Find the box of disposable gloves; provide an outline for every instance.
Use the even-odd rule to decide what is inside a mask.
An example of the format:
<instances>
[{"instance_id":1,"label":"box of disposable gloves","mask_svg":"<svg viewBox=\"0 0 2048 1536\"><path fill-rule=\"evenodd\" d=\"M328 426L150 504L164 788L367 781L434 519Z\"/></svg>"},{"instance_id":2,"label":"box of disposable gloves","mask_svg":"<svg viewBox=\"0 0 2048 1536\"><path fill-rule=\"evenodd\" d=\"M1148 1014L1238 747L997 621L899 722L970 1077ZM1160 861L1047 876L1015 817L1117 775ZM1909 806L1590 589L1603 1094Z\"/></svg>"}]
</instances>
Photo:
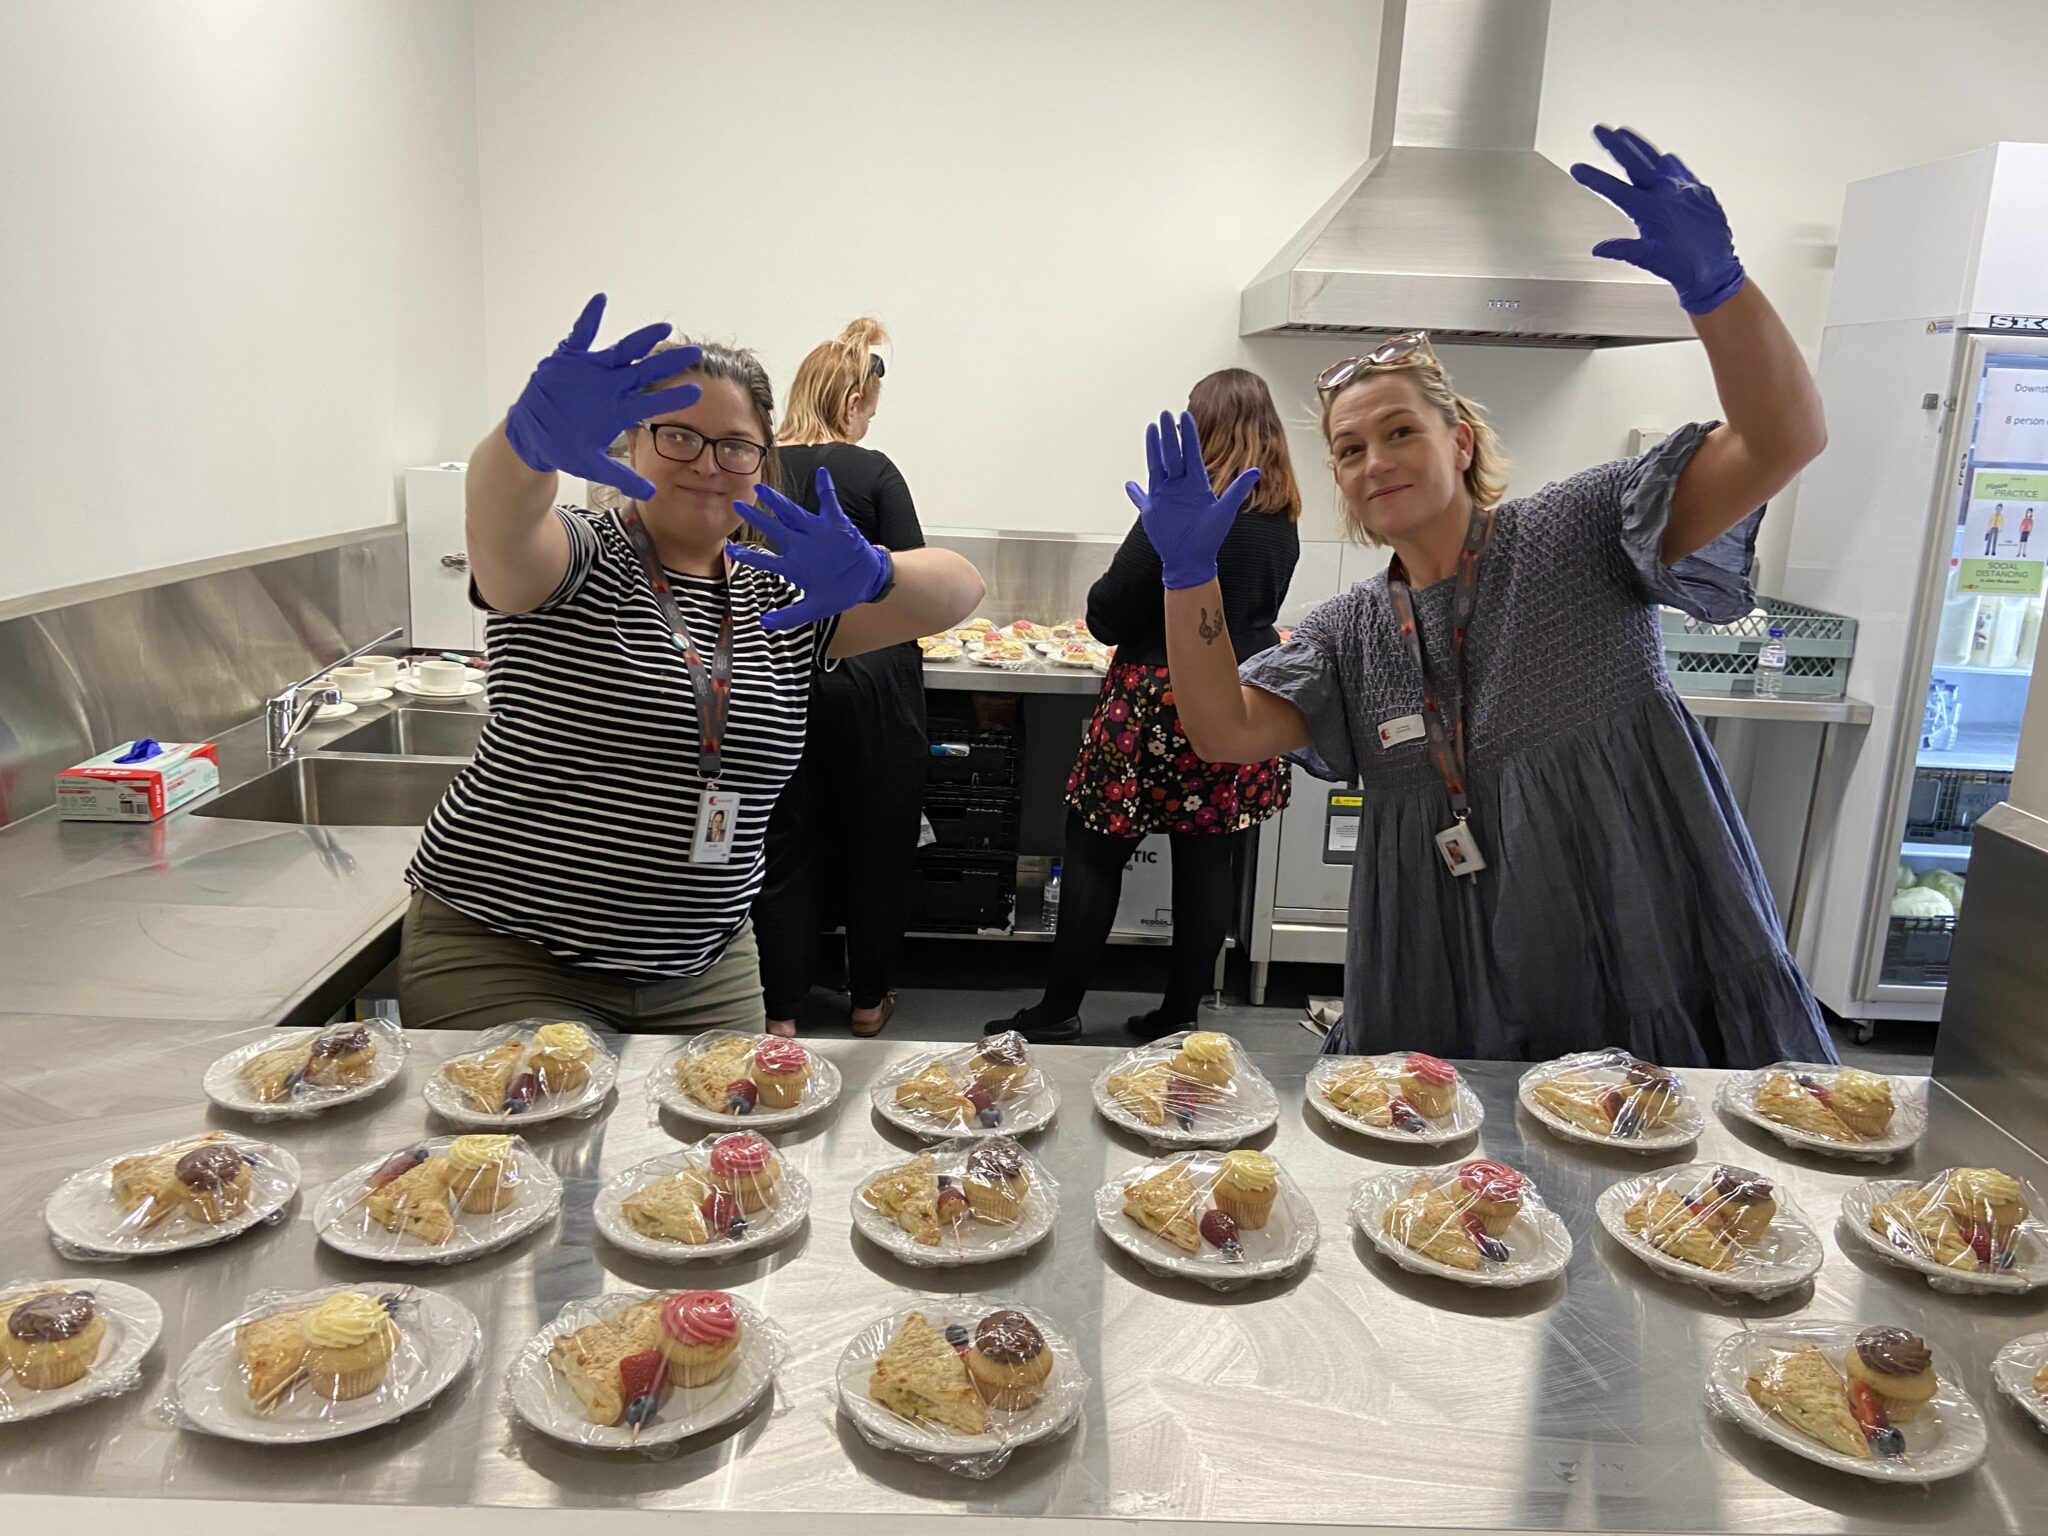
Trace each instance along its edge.
<instances>
[{"instance_id":1,"label":"box of disposable gloves","mask_svg":"<svg viewBox=\"0 0 2048 1536\"><path fill-rule=\"evenodd\" d=\"M142 737L59 772L56 781L57 815L62 819L151 822L217 786L220 778L215 743L161 743Z\"/></svg>"}]
</instances>

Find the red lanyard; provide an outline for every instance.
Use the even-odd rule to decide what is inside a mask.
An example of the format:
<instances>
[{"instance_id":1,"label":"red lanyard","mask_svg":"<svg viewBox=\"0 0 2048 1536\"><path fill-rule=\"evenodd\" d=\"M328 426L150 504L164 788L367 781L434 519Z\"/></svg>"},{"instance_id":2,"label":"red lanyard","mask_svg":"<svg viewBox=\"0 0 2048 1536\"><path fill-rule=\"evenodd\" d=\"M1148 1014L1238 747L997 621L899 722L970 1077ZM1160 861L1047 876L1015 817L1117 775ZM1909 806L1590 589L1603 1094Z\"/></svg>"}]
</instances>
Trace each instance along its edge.
<instances>
[{"instance_id":1,"label":"red lanyard","mask_svg":"<svg viewBox=\"0 0 2048 1536\"><path fill-rule=\"evenodd\" d=\"M1463 665L1464 646L1475 605L1479 560L1492 529L1492 512L1475 507L1459 559L1450 641L1453 676L1456 680L1458 700L1454 717L1447 724L1435 684L1424 658L1406 568L1397 554L1388 565L1387 586L1402 637L1421 677L1423 689L1423 720L1433 759L1444 782L1457 821L1469 820L1470 808L1466 787L1465 679Z\"/></svg>"},{"instance_id":2,"label":"red lanyard","mask_svg":"<svg viewBox=\"0 0 2048 1536\"><path fill-rule=\"evenodd\" d=\"M641 520L636 506L628 506L619 516L641 564L653 594L683 656L695 700L700 735L699 764L701 776L715 785L722 768L722 742L729 711L733 655L733 621L729 586L722 588L724 600L719 638L709 670L692 639L653 542Z\"/></svg>"}]
</instances>

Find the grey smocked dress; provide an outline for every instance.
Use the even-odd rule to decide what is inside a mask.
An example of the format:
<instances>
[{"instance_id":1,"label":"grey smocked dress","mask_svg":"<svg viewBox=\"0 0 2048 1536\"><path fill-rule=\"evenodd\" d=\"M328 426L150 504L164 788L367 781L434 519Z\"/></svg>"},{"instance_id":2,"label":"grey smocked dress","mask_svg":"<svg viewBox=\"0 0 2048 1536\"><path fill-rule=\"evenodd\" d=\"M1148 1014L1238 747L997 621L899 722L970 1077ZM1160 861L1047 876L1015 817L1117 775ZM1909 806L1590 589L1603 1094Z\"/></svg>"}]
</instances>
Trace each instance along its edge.
<instances>
[{"instance_id":1,"label":"grey smocked dress","mask_svg":"<svg viewBox=\"0 0 2048 1536\"><path fill-rule=\"evenodd\" d=\"M1487 867L1474 877L1451 877L1433 839L1452 820L1447 792L1422 736L1381 749L1378 726L1422 711L1422 680L1399 634L1382 574L1317 607L1286 642L1243 664L1242 681L1295 703L1312 729L1311 772L1360 784L1364 803L1349 901L1344 1017L1325 1049L1346 1054L1418 1049L1453 1058L1538 1059L1615 1044L1657 1064L1735 1066L1836 1059L1811 993L1787 952L1762 870L1716 756L1666 676L1655 604L1666 603L1717 623L1745 613L1754 599L1745 577L1757 516L1698 554L1666 567L1659 552L1677 477L1713 424L1689 424L1642 458L1607 463L1502 505L1481 569L1464 663L1471 817ZM1457 696L1448 662L1452 579L1414 593L1420 639L1447 705Z\"/></svg>"}]
</instances>

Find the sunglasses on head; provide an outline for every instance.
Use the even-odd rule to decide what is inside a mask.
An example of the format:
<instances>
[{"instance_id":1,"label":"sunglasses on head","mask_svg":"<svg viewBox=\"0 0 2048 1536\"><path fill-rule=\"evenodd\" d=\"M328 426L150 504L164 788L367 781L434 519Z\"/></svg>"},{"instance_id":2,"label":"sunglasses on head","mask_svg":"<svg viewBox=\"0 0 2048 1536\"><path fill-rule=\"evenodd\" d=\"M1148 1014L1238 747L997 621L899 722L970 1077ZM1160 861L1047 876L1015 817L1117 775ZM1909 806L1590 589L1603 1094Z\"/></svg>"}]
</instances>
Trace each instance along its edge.
<instances>
[{"instance_id":1,"label":"sunglasses on head","mask_svg":"<svg viewBox=\"0 0 2048 1536\"><path fill-rule=\"evenodd\" d=\"M1361 374L1372 370L1424 366L1442 370L1426 331L1411 331L1394 336L1366 355L1344 359L1325 368L1317 377L1315 383L1319 394L1328 394L1343 387Z\"/></svg>"},{"instance_id":2,"label":"sunglasses on head","mask_svg":"<svg viewBox=\"0 0 2048 1536\"><path fill-rule=\"evenodd\" d=\"M886 367L884 359L879 353L869 353L867 375L876 379L883 379L886 375Z\"/></svg>"}]
</instances>

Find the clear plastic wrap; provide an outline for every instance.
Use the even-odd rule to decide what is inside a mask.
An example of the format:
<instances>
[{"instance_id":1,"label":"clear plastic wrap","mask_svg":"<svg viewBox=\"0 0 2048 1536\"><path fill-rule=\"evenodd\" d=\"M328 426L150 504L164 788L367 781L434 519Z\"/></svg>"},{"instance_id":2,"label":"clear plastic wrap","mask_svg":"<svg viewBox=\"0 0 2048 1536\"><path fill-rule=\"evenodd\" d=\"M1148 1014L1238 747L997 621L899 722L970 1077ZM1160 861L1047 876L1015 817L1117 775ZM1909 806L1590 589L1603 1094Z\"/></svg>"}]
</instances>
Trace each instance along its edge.
<instances>
[{"instance_id":1,"label":"clear plastic wrap","mask_svg":"<svg viewBox=\"0 0 2048 1536\"><path fill-rule=\"evenodd\" d=\"M841 1073L827 1057L786 1038L712 1030L689 1037L670 1050L649 1075L649 1092L655 1105L698 1123L760 1130L795 1123L832 1106L842 1090Z\"/></svg>"},{"instance_id":2,"label":"clear plastic wrap","mask_svg":"<svg viewBox=\"0 0 2048 1536\"><path fill-rule=\"evenodd\" d=\"M463 1373L475 1358L482 1338L477 1319L459 1302L443 1293L411 1286L337 1285L300 1293L263 1292L251 1297L242 1314L201 1341L183 1363L163 1408L175 1424L205 1433L255 1444L301 1444L336 1439L379 1426L422 1408Z\"/></svg>"},{"instance_id":3,"label":"clear plastic wrap","mask_svg":"<svg viewBox=\"0 0 2048 1536\"><path fill-rule=\"evenodd\" d=\"M2002 1348L1992 1362L1991 1373L1994 1384L2035 1421L2044 1432L2048 1432L2048 1331L2016 1338Z\"/></svg>"},{"instance_id":4,"label":"clear plastic wrap","mask_svg":"<svg viewBox=\"0 0 2048 1536\"><path fill-rule=\"evenodd\" d=\"M1952 1293L2021 1293L2048 1283L2048 1228L2040 1221L2041 1197L2031 1184L1994 1168L1950 1168L1926 1180L1874 1180L1851 1187L1841 1198L1841 1221L1877 1253L1924 1274L1934 1289Z\"/></svg>"},{"instance_id":5,"label":"clear plastic wrap","mask_svg":"<svg viewBox=\"0 0 2048 1536\"><path fill-rule=\"evenodd\" d=\"M1915 1146L1927 1127L1926 1080L1880 1075L1830 1064L1782 1062L1756 1071L1733 1073L1721 1084L1716 1104L1725 1112L1757 1126L1794 1147L1838 1157L1874 1161L1888 1160Z\"/></svg>"},{"instance_id":6,"label":"clear plastic wrap","mask_svg":"<svg viewBox=\"0 0 2048 1536\"><path fill-rule=\"evenodd\" d=\"M663 1448L742 1416L770 1387L788 1351L782 1332L750 1301L724 1292L655 1292L631 1290L572 1300L520 1350L508 1369L504 1392L507 1412L552 1438L593 1449L664 1453ZM722 1320L732 1325L722 1340L709 1337L705 1324ZM679 1358L663 1353L664 1342Z\"/></svg>"},{"instance_id":7,"label":"clear plastic wrap","mask_svg":"<svg viewBox=\"0 0 2048 1536\"><path fill-rule=\"evenodd\" d=\"M272 1144L214 1131L100 1163L68 1177L47 1200L43 1213L55 1248L66 1257L123 1259L157 1255L223 1242L260 1223L275 1220L299 1188L300 1168L292 1153Z\"/></svg>"},{"instance_id":8,"label":"clear plastic wrap","mask_svg":"<svg viewBox=\"0 0 2048 1536\"><path fill-rule=\"evenodd\" d=\"M1144 1163L1115 1177L1096 1191L1095 1207L1098 1226L1111 1241L1155 1274L1194 1280L1221 1292L1289 1274L1309 1258L1319 1242L1319 1224L1310 1201L1275 1159L1257 1152L1198 1150Z\"/></svg>"},{"instance_id":9,"label":"clear plastic wrap","mask_svg":"<svg viewBox=\"0 0 2048 1536\"><path fill-rule=\"evenodd\" d=\"M562 1206L563 1185L553 1169L517 1136L472 1135L427 1139L361 1164L330 1184L316 1200L311 1218L320 1241L346 1255L384 1263L455 1264L503 1248L555 1217Z\"/></svg>"},{"instance_id":10,"label":"clear plastic wrap","mask_svg":"<svg viewBox=\"0 0 2048 1536\"><path fill-rule=\"evenodd\" d=\"M1422 1053L1395 1053L1370 1056L1326 1056L1318 1058L1307 1079L1307 1100L1311 1108L1332 1124L1370 1137L1407 1144L1443 1145L1477 1133L1485 1117L1482 1104L1462 1075L1448 1063Z\"/></svg>"},{"instance_id":11,"label":"clear plastic wrap","mask_svg":"<svg viewBox=\"0 0 2048 1536\"><path fill-rule=\"evenodd\" d=\"M917 1055L887 1070L870 1089L873 1108L884 1120L912 1134L929 1140L1028 1134L1050 1125L1058 1110L1058 1094L1050 1079L1032 1061L1029 1047L1020 1034L1010 1031L986 1037L976 1045Z\"/></svg>"},{"instance_id":12,"label":"clear plastic wrap","mask_svg":"<svg viewBox=\"0 0 2048 1536\"><path fill-rule=\"evenodd\" d=\"M932 1146L911 1159L885 1167L857 1185L850 1202L854 1230L909 1264L932 1267L988 1263L1024 1252L1049 1234L1057 1216L1058 1186L1042 1165L1008 1137L959 1138Z\"/></svg>"},{"instance_id":13,"label":"clear plastic wrap","mask_svg":"<svg viewBox=\"0 0 2048 1536\"><path fill-rule=\"evenodd\" d=\"M1491 1159L1365 1177L1355 1188L1350 1207L1353 1223L1387 1258L1409 1270L1477 1287L1510 1288L1540 1283L1560 1274L1571 1260L1574 1245L1564 1222L1548 1208L1532 1181L1518 1171Z\"/></svg>"},{"instance_id":14,"label":"clear plastic wrap","mask_svg":"<svg viewBox=\"0 0 2048 1536\"><path fill-rule=\"evenodd\" d=\"M901 1453L958 1476L982 1480L1000 1473L1018 1447L1062 1434L1080 1420L1090 1382L1070 1341L1045 1314L1013 1302L982 1296L932 1298L873 1322L854 1337L838 1363L835 1386L840 1407L864 1439L879 1449Z\"/></svg>"},{"instance_id":15,"label":"clear plastic wrap","mask_svg":"<svg viewBox=\"0 0 2048 1536\"><path fill-rule=\"evenodd\" d=\"M142 1382L141 1363L162 1331L162 1312L152 1296L134 1287L103 1279L70 1277L50 1279L11 1279L0 1283L0 1424L39 1417L134 1390Z\"/></svg>"},{"instance_id":16,"label":"clear plastic wrap","mask_svg":"<svg viewBox=\"0 0 2048 1536\"><path fill-rule=\"evenodd\" d=\"M1825 1250L1819 1234L1788 1195L1759 1173L1725 1164L1696 1163L1618 1181L1599 1196L1595 1211L1608 1233L1645 1263L1669 1277L1716 1292L1728 1292L1763 1299L1787 1293L1807 1283L1821 1267Z\"/></svg>"},{"instance_id":17,"label":"clear plastic wrap","mask_svg":"<svg viewBox=\"0 0 2048 1536\"><path fill-rule=\"evenodd\" d=\"M1899 1483L1927 1483L1967 1472L1981 1461L1987 1449L1986 1423L1948 1362L1907 1331L1842 1322L1800 1321L1735 1332L1718 1347L1707 1369L1705 1392L1709 1410L1754 1434L1820 1464L1859 1477ZM1920 1371L1904 1372L1871 1367L1874 1360L1881 1367L1925 1364Z\"/></svg>"},{"instance_id":18,"label":"clear plastic wrap","mask_svg":"<svg viewBox=\"0 0 2048 1536\"><path fill-rule=\"evenodd\" d=\"M370 1096L392 1082L402 1070L411 1046L405 1032L394 1020L375 1019L314 1029L265 1030L256 1038L216 1059L203 1075L203 1088L212 1103L260 1121L309 1118L333 1107Z\"/></svg>"},{"instance_id":19,"label":"clear plastic wrap","mask_svg":"<svg viewBox=\"0 0 2048 1536\"><path fill-rule=\"evenodd\" d=\"M1704 1130L1704 1118L1679 1074L1640 1060L1619 1047L1573 1054L1530 1068L1519 1081L1521 1105L1546 1127L1566 1139L1644 1153L1674 1150L1694 1143Z\"/></svg>"},{"instance_id":20,"label":"clear plastic wrap","mask_svg":"<svg viewBox=\"0 0 2048 1536\"><path fill-rule=\"evenodd\" d=\"M476 1049L447 1061L425 1081L424 1096L429 1108L448 1121L470 1128L502 1130L515 1122L526 1126L563 1117L592 1118L603 1111L617 1076L618 1061L602 1032L580 1022L531 1019L497 1026L480 1034Z\"/></svg>"},{"instance_id":21,"label":"clear plastic wrap","mask_svg":"<svg viewBox=\"0 0 2048 1536\"><path fill-rule=\"evenodd\" d=\"M1212 1031L1185 1031L1166 1036L1113 1061L1094 1081L1093 1096L1098 1110L1111 1123L1160 1147L1230 1147L1271 1127L1278 1120L1278 1097L1270 1082L1230 1035Z\"/></svg>"},{"instance_id":22,"label":"clear plastic wrap","mask_svg":"<svg viewBox=\"0 0 2048 1536\"><path fill-rule=\"evenodd\" d=\"M714 1152L719 1142L741 1136L752 1149L749 1164L769 1145L751 1134L727 1132L642 1162L605 1183L595 1200L594 1215L598 1230L613 1244L636 1255L664 1262L728 1259L741 1252L778 1242L798 1230L808 1215L812 1191L801 1173L783 1163L772 1147L758 1170L733 1171L721 1156L721 1172L714 1172Z\"/></svg>"}]
</instances>

